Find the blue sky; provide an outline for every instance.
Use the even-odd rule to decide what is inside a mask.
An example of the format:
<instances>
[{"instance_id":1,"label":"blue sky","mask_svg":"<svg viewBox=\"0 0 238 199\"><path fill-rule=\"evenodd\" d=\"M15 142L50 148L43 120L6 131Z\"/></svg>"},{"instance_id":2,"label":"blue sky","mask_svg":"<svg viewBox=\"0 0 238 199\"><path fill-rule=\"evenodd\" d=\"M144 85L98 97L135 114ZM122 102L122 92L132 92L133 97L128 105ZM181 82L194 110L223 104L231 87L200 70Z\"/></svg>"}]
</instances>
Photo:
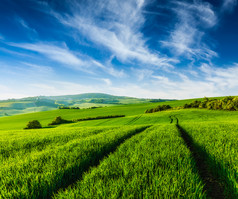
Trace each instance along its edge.
<instances>
[{"instance_id":1,"label":"blue sky","mask_svg":"<svg viewBox=\"0 0 238 199\"><path fill-rule=\"evenodd\" d=\"M98 92L127 96L150 98L171 98L181 99L188 98L233 95L238 95L238 11L237 0L136 0L48 0L0 0L0 99L17 98L29 96L79 94L79 93Z\"/></svg>"}]
</instances>

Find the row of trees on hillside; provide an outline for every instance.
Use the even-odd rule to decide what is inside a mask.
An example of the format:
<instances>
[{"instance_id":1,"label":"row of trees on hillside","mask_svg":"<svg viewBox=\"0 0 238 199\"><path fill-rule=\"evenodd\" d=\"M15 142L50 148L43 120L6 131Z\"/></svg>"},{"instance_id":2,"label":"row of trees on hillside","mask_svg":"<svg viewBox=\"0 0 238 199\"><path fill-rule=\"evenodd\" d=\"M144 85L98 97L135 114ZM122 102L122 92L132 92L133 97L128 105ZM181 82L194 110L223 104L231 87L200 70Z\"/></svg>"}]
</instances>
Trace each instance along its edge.
<instances>
[{"instance_id":1,"label":"row of trees on hillside","mask_svg":"<svg viewBox=\"0 0 238 199\"><path fill-rule=\"evenodd\" d=\"M238 97L233 97L229 96L222 99L210 99L205 97L203 101L196 100L191 103L187 104L184 105L183 108L206 108L212 110L222 110L237 111L238 109Z\"/></svg>"},{"instance_id":2,"label":"row of trees on hillside","mask_svg":"<svg viewBox=\"0 0 238 199\"><path fill-rule=\"evenodd\" d=\"M57 108L62 109L81 109L78 107L74 107L64 106L60 106Z\"/></svg>"},{"instance_id":3,"label":"row of trees on hillside","mask_svg":"<svg viewBox=\"0 0 238 199\"><path fill-rule=\"evenodd\" d=\"M156 107L151 109L148 109L144 112L146 113L150 113L162 111L167 110L173 108L169 105L160 105Z\"/></svg>"},{"instance_id":4,"label":"row of trees on hillside","mask_svg":"<svg viewBox=\"0 0 238 199\"><path fill-rule=\"evenodd\" d=\"M154 108L145 110L145 113L150 113L172 109L178 109L197 108L205 108L211 110L225 110L234 111L238 111L238 97L235 97L229 96L221 99L207 98L206 96L202 101L198 100L194 100L193 102L184 104L185 105L173 108L169 105L160 105Z\"/></svg>"}]
</instances>

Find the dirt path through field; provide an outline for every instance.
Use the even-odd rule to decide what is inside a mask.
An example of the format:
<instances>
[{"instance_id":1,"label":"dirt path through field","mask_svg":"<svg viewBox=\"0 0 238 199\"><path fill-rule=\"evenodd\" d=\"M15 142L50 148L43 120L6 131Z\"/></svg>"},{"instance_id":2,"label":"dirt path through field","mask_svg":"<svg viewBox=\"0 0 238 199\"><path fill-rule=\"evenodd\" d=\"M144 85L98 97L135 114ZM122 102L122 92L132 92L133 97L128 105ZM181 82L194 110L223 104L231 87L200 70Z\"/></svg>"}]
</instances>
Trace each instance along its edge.
<instances>
[{"instance_id":1,"label":"dirt path through field","mask_svg":"<svg viewBox=\"0 0 238 199\"><path fill-rule=\"evenodd\" d=\"M190 150L194 160L195 160L197 169L200 176L205 185L204 190L205 191L207 192L209 197L213 199L222 199L226 198L224 194L224 188L221 181L214 176L209 168L209 165L215 165L214 161L209 155L200 145L196 144L191 136L179 125L179 121L177 117L173 116L177 121L176 127L177 127L180 133L180 135L183 139L189 150Z\"/></svg>"}]
</instances>

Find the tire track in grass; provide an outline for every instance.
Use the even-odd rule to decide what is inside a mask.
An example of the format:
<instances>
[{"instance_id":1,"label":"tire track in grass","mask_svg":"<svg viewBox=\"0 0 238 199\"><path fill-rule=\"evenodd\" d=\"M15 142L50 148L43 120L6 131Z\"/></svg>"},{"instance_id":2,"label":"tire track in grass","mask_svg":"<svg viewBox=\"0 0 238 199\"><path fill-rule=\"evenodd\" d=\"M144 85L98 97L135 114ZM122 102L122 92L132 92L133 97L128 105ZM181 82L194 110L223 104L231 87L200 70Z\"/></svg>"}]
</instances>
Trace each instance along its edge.
<instances>
[{"instance_id":1,"label":"tire track in grass","mask_svg":"<svg viewBox=\"0 0 238 199\"><path fill-rule=\"evenodd\" d=\"M139 129L135 132L130 134L128 134L119 139L112 147L112 145L108 146L105 146L106 149L105 150L103 153L99 153L99 155L96 151L95 154L91 154L91 157L84 161L88 162L85 165L87 166L82 166L80 169L80 171L77 176L74 176L74 177L70 182L65 184L55 191L50 194L48 198L53 198L54 194L60 192L58 191L63 190L72 186L79 180L81 180L82 177L84 173L88 172L92 167L97 167L102 159L109 157L107 156L115 152L117 148L121 145L127 140L136 135L143 132L148 128L152 126L146 126L144 127ZM65 178L67 178L69 173L73 172L70 169L69 171L65 171ZM82 164L83 165L84 165L84 163ZM73 173L72 175L74 175Z\"/></svg>"},{"instance_id":2,"label":"tire track in grass","mask_svg":"<svg viewBox=\"0 0 238 199\"><path fill-rule=\"evenodd\" d=\"M124 125L129 125L133 123L142 117L142 115L138 115L140 116L135 117L131 120Z\"/></svg>"},{"instance_id":3,"label":"tire track in grass","mask_svg":"<svg viewBox=\"0 0 238 199\"><path fill-rule=\"evenodd\" d=\"M173 122L173 120L172 116L169 116L170 120L170 124L174 123Z\"/></svg>"},{"instance_id":4,"label":"tire track in grass","mask_svg":"<svg viewBox=\"0 0 238 199\"><path fill-rule=\"evenodd\" d=\"M208 196L213 199L224 199L226 198L224 194L224 188L222 184L222 181L212 174L211 170L209 169L209 165L213 165L217 164L203 148L199 145L194 142L192 137L179 125L179 119L175 117L177 121L176 127L177 127L180 133L180 134L188 148L191 152L192 156L196 163L196 166L198 170L198 172L204 184L205 184L204 189L208 192Z\"/></svg>"}]
</instances>

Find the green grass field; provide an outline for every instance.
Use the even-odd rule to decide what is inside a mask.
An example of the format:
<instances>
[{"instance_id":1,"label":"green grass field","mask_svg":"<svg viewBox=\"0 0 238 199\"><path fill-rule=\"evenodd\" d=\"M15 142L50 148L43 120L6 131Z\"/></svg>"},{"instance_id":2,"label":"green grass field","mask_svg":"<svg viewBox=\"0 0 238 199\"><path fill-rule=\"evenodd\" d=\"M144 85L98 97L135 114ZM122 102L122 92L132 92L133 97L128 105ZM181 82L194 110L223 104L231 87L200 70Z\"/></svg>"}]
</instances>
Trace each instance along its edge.
<instances>
[{"instance_id":1,"label":"green grass field","mask_svg":"<svg viewBox=\"0 0 238 199\"><path fill-rule=\"evenodd\" d=\"M143 198L238 198L238 111L229 111L198 109L190 109L170 110L145 114L145 110L161 104L168 104L174 107L183 105L192 101L192 99L166 102L136 104L106 107L93 109L71 110L65 109L26 114L0 118L0 198ZM125 115L125 117L93 120L57 125L50 129L48 125L55 117L60 116L64 119L69 120L108 115ZM23 130L28 121L37 119L44 128L35 130Z\"/></svg>"}]
</instances>

